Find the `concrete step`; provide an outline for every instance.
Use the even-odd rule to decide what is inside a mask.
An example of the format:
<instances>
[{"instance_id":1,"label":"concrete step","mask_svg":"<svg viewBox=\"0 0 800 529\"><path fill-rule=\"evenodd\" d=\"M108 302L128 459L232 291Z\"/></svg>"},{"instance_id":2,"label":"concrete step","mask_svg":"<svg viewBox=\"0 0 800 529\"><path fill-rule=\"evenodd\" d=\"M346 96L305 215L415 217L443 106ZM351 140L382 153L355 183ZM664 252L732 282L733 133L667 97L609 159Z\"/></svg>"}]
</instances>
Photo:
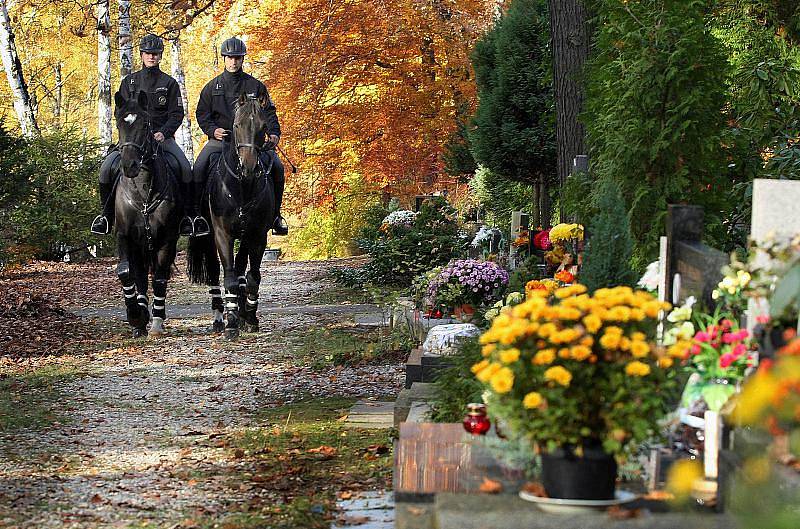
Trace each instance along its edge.
<instances>
[{"instance_id":1,"label":"concrete step","mask_svg":"<svg viewBox=\"0 0 800 529\"><path fill-rule=\"evenodd\" d=\"M435 397L435 385L431 383L414 382L409 389L401 390L394 404L394 424L397 428L400 423L406 420L414 402L426 403L432 401Z\"/></svg>"},{"instance_id":2,"label":"concrete step","mask_svg":"<svg viewBox=\"0 0 800 529\"><path fill-rule=\"evenodd\" d=\"M394 402L371 401L359 400L354 405L349 412L345 424L346 427L355 428L386 429L394 427Z\"/></svg>"}]
</instances>

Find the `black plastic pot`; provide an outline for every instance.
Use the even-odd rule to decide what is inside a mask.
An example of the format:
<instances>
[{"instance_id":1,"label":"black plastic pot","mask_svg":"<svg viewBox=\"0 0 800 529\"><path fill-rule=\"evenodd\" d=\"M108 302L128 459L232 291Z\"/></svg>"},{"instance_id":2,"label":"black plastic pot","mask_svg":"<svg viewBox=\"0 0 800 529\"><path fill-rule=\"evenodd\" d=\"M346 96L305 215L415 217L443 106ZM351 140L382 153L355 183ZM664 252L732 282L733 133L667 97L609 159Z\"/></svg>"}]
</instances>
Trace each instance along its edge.
<instances>
[{"instance_id":1,"label":"black plastic pot","mask_svg":"<svg viewBox=\"0 0 800 529\"><path fill-rule=\"evenodd\" d=\"M550 453L541 454L542 466L542 479L545 490L550 498L592 500L606 500L614 498L617 473L617 464L614 458L605 452L599 447L590 447L584 449L583 457L576 456L570 448L562 448Z\"/></svg>"}]
</instances>

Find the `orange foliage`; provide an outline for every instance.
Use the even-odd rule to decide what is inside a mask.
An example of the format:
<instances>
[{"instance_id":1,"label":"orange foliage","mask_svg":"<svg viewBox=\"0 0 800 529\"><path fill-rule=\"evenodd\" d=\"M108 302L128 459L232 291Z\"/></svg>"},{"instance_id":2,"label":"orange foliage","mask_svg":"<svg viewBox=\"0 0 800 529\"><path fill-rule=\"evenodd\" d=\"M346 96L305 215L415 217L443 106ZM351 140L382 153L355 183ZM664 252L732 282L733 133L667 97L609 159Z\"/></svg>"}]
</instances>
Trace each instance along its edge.
<instances>
[{"instance_id":1,"label":"orange foliage","mask_svg":"<svg viewBox=\"0 0 800 529\"><path fill-rule=\"evenodd\" d=\"M475 88L468 56L473 44L491 22L492 0L282 0L249 17L246 33L256 76L265 80L278 109L290 154L303 169L300 176L289 181L296 206L326 204L335 194L346 191L353 179L364 179L369 190L379 190L401 197L448 187L443 179L441 151L455 126L456 109L462 101L474 106Z\"/></svg>"}]
</instances>

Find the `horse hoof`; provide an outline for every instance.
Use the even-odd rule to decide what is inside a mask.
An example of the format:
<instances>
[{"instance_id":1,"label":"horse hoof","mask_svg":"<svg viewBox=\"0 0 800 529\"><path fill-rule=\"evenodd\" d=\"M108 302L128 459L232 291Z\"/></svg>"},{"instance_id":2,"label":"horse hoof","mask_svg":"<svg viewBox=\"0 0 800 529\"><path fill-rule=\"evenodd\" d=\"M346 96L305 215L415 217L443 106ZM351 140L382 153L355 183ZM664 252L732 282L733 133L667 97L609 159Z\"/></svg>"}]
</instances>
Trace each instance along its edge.
<instances>
[{"instance_id":1,"label":"horse hoof","mask_svg":"<svg viewBox=\"0 0 800 529\"><path fill-rule=\"evenodd\" d=\"M225 338L228 340L233 340L238 338L239 336L239 329L237 328L228 328L226 329L225 330Z\"/></svg>"},{"instance_id":2,"label":"horse hoof","mask_svg":"<svg viewBox=\"0 0 800 529\"><path fill-rule=\"evenodd\" d=\"M148 333L148 337L151 338L158 338L163 337L165 333L164 332L163 330L155 330L151 329Z\"/></svg>"},{"instance_id":3,"label":"horse hoof","mask_svg":"<svg viewBox=\"0 0 800 529\"><path fill-rule=\"evenodd\" d=\"M225 327L225 323L222 321L214 321L213 324L212 329L214 333L221 333L224 331Z\"/></svg>"},{"instance_id":4,"label":"horse hoof","mask_svg":"<svg viewBox=\"0 0 800 529\"><path fill-rule=\"evenodd\" d=\"M259 327L258 323L245 323L244 326L244 331L247 332L254 333L258 332L259 328Z\"/></svg>"},{"instance_id":5,"label":"horse hoof","mask_svg":"<svg viewBox=\"0 0 800 529\"><path fill-rule=\"evenodd\" d=\"M147 330L143 328L136 328L132 330L132 335L134 339L142 338L146 336L147 336Z\"/></svg>"}]
</instances>

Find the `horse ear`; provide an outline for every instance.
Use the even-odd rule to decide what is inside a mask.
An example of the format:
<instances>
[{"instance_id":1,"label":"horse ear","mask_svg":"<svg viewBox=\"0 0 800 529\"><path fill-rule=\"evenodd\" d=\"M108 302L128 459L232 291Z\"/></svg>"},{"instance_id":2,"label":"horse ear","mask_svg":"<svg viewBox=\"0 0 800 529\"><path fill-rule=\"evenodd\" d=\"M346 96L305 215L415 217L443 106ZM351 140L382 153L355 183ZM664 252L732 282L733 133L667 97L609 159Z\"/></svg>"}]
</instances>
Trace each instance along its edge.
<instances>
[{"instance_id":1,"label":"horse ear","mask_svg":"<svg viewBox=\"0 0 800 529\"><path fill-rule=\"evenodd\" d=\"M114 96L115 106L118 112L124 105L125 103L125 100L123 96L117 91Z\"/></svg>"},{"instance_id":2,"label":"horse ear","mask_svg":"<svg viewBox=\"0 0 800 529\"><path fill-rule=\"evenodd\" d=\"M143 91L139 91L137 97L137 102L142 109L147 110L148 106L148 98L147 93Z\"/></svg>"}]
</instances>

